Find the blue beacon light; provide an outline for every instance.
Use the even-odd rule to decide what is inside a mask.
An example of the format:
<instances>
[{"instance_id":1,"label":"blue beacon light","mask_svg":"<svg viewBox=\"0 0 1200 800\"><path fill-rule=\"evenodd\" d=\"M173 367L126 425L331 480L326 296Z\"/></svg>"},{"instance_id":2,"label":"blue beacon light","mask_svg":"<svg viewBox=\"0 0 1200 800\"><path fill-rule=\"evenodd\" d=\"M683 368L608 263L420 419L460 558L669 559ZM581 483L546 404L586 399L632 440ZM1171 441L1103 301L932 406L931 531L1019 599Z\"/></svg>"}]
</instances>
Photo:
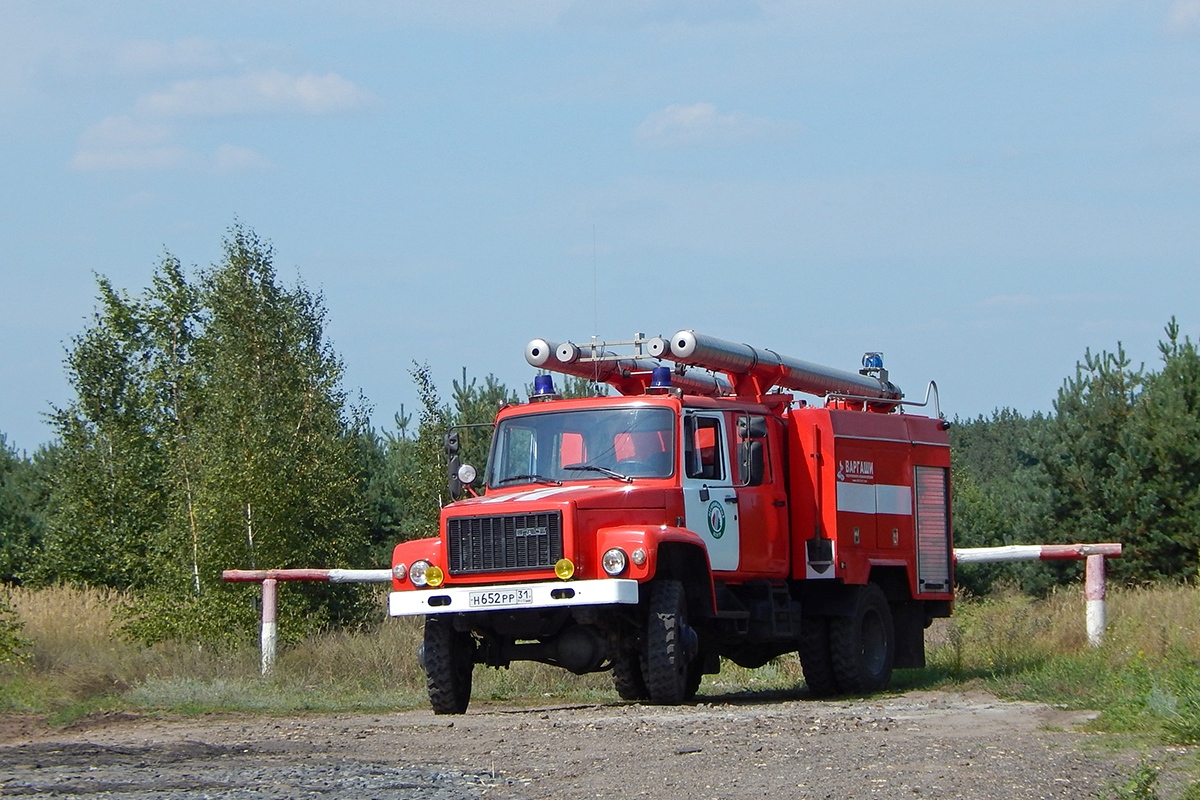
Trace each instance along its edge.
<instances>
[{"instance_id":1,"label":"blue beacon light","mask_svg":"<svg viewBox=\"0 0 1200 800\"><path fill-rule=\"evenodd\" d=\"M534 377L534 387L532 399L550 399L557 396L553 382L553 375L538 375Z\"/></svg>"},{"instance_id":2,"label":"blue beacon light","mask_svg":"<svg viewBox=\"0 0 1200 800\"><path fill-rule=\"evenodd\" d=\"M672 387L671 376L671 368L666 366L660 366L653 369L651 375L651 382L648 390L660 392L666 392Z\"/></svg>"}]
</instances>

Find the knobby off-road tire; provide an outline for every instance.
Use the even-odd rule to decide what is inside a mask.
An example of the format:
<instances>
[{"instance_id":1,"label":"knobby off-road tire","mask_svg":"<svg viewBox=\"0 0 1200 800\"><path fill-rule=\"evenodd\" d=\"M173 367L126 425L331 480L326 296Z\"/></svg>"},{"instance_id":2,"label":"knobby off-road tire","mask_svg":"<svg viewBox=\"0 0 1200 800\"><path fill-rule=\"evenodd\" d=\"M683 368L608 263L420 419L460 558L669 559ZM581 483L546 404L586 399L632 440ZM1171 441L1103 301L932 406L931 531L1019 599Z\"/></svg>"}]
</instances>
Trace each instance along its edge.
<instances>
[{"instance_id":1,"label":"knobby off-road tire","mask_svg":"<svg viewBox=\"0 0 1200 800\"><path fill-rule=\"evenodd\" d=\"M456 631L449 617L426 616L422 660L426 675L427 691L434 714L463 714L467 709L471 694L475 649L475 641L469 633Z\"/></svg>"},{"instance_id":2,"label":"knobby off-road tire","mask_svg":"<svg viewBox=\"0 0 1200 800\"><path fill-rule=\"evenodd\" d=\"M687 683L685 689L685 700L691 700L695 697L702 682L703 676L703 669L704 659L702 654L698 654L690 663L688 669Z\"/></svg>"},{"instance_id":3,"label":"knobby off-road tire","mask_svg":"<svg viewBox=\"0 0 1200 800\"><path fill-rule=\"evenodd\" d=\"M674 580L660 580L652 584L641 665L650 701L660 705L678 705L686 700L691 682L689 671L688 638L695 635L688 626L685 592L682 583Z\"/></svg>"},{"instance_id":4,"label":"knobby off-road tire","mask_svg":"<svg viewBox=\"0 0 1200 800\"><path fill-rule=\"evenodd\" d=\"M837 693L838 685L834 675L830 645L830 622L828 617L804 617L802 621L801 633L798 643L798 652L805 681L811 695L818 697L827 697Z\"/></svg>"},{"instance_id":5,"label":"knobby off-road tire","mask_svg":"<svg viewBox=\"0 0 1200 800\"><path fill-rule=\"evenodd\" d=\"M871 693L884 689L890 681L895 654L895 632L890 609L883 591L875 583L855 588L852 612L849 617L832 617L830 625L830 648L833 673L840 691L848 694Z\"/></svg>"},{"instance_id":6,"label":"knobby off-road tire","mask_svg":"<svg viewBox=\"0 0 1200 800\"><path fill-rule=\"evenodd\" d=\"M620 698L627 701L644 701L649 699L649 694L643 674L640 656L635 652L623 651L618 653L613 662L613 684Z\"/></svg>"}]
</instances>

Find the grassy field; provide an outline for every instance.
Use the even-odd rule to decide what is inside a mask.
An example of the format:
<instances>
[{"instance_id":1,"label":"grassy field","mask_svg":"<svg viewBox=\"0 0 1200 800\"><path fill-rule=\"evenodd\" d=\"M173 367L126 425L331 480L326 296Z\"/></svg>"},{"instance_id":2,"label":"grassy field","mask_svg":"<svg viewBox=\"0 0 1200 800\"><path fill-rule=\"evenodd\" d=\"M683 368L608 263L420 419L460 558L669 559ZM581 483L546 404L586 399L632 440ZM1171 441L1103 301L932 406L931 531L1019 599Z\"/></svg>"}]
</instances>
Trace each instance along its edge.
<instances>
[{"instance_id":1,"label":"grassy field","mask_svg":"<svg viewBox=\"0 0 1200 800\"><path fill-rule=\"evenodd\" d=\"M0 665L0 711L35 712L61 723L100 710L198 712L232 710L268 712L380 710L422 707L426 702L423 676L414 657L422 631L417 620L382 620L367 630L321 634L281 653L273 677L259 678L259 655L255 644L220 653L178 643L144 647L123 638L119 625L120 594L98 590L56 587L36 590L14 589L7 594L26 644L22 663ZM1004 697L1103 711L1093 725L1119 747L1189 747L1200 743L1200 587L1177 586L1111 590L1108 607L1108 639L1100 649L1086 646L1082 590L1073 587L1037 601L1014 592L960 601L953 619L938 621L928 633L929 667L896 672L895 690L980 685ZM608 674L578 677L541 665L521 664L507 670L477 669L473 705L494 701L614 701ZM754 671L727 664L718 676L706 676L700 695L713 700L734 695L803 696L802 675L795 657L784 657ZM1112 797L1155 798L1155 770L1149 761L1124 787L1113 787ZM1200 783L1182 797L1200 800Z\"/></svg>"}]
</instances>

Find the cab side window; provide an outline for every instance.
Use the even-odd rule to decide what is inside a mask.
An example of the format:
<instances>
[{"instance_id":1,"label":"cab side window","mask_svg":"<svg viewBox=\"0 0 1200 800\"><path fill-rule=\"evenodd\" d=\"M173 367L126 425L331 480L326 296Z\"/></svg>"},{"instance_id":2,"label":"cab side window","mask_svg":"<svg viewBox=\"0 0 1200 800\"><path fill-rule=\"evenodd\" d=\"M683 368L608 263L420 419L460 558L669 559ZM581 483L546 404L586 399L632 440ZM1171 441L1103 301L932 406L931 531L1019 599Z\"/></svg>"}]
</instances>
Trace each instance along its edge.
<instances>
[{"instance_id":1,"label":"cab side window","mask_svg":"<svg viewBox=\"0 0 1200 800\"><path fill-rule=\"evenodd\" d=\"M685 460L687 477L716 481L723 480L723 461L721 457L722 439L719 419L711 417L689 416L687 420L685 435Z\"/></svg>"}]
</instances>

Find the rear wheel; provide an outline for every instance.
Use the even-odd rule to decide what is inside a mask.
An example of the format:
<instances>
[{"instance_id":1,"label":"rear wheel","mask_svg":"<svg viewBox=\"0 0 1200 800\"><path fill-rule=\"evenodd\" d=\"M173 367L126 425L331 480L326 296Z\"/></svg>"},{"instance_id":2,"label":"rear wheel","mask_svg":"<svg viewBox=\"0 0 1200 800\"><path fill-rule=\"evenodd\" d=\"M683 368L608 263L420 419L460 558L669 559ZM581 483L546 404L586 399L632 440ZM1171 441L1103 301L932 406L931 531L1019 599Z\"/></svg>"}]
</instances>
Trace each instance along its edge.
<instances>
[{"instance_id":1,"label":"rear wheel","mask_svg":"<svg viewBox=\"0 0 1200 800\"><path fill-rule=\"evenodd\" d=\"M895 654L895 632L889 606L882 590L874 583L856 588L851 616L845 617L833 617L830 624L830 648L833 673L839 689L845 693L869 693L881 690L890 682Z\"/></svg>"},{"instance_id":2,"label":"rear wheel","mask_svg":"<svg viewBox=\"0 0 1200 800\"><path fill-rule=\"evenodd\" d=\"M689 668L697 650L696 634L688 624L685 592L682 583L674 580L662 580L654 583L651 589L648 616L641 664L650 701L662 705L678 705L687 699L694 680Z\"/></svg>"},{"instance_id":3,"label":"rear wheel","mask_svg":"<svg viewBox=\"0 0 1200 800\"><path fill-rule=\"evenodd\" d=\"M421 661L426 674L427 690L434 714L463 714L467 709L471 694L475 649L475 641L470 633L456 631L450 619L445 616L426 616Z\"/></svg>"},{"instance_id":4,"label":"rear wheel","mask_svg":"<svg viewBox=\"0 0 1200 800\"><path fill-rule=\"evenodd\" d=\"M804 617L802 623L798 651L805 682L811 694L818 697L834 695L838 690L838 685L835 679L832 664L830 648L830 622L828 617Z\"/></svg>"}]
</instances>

